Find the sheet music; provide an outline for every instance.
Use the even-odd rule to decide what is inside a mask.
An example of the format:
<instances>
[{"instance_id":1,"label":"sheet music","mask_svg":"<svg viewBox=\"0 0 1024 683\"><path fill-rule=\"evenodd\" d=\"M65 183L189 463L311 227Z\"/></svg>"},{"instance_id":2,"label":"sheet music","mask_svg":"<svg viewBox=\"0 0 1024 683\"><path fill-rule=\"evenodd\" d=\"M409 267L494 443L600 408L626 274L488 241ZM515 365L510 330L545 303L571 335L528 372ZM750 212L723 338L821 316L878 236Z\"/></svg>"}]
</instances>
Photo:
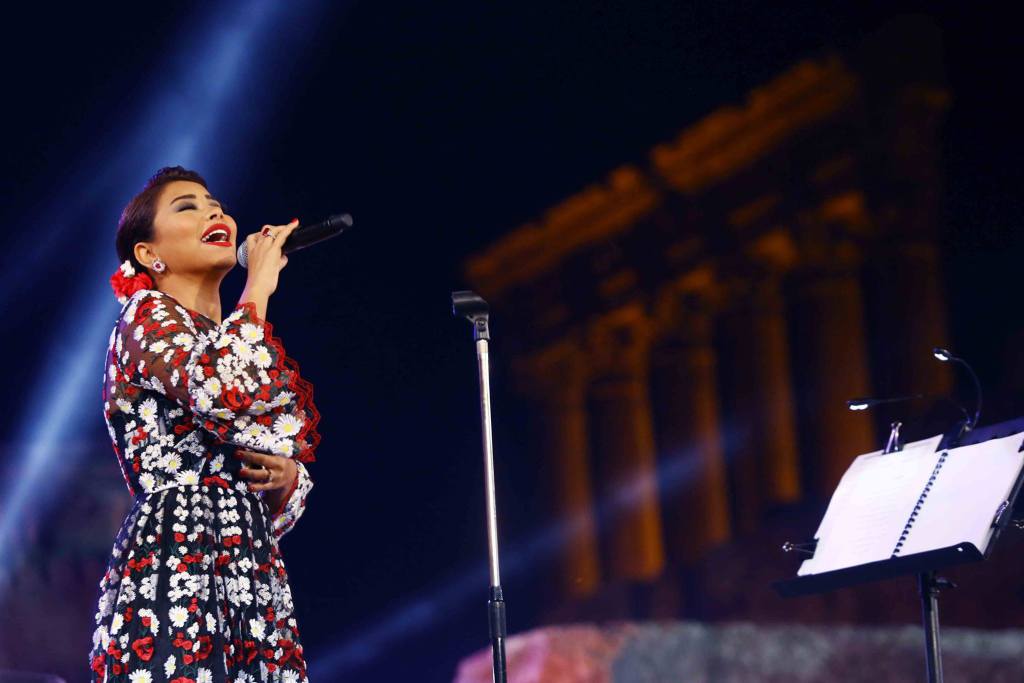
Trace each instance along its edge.
<instances>
[{"instance_id":1,"label":"sheet music","mask_svg":"<svg viewBox=\"0 0 1024 683\"><path fill-rule=\"evenodd\" d=\"M981 552L985 552L993 531L992 522L1001 503L1007 499L1024 463L1024 454L1018 453L1024 434L1015 435L949 450L941 470L900 552L900 556L949 547L965 542L973 543Z\"/></svg>"},{"instance_id":2,"label":"sheet music","mask_svg":"<svg viewBox=\"0 0 1024 683\"><path fill-rule=\"evenodd\" d=\"M908 519L940 456L935 450L942 438L942 434L906 445L902 451L886 454L878 451L857 457L844 475L832 498L816 534L818 544L814 556L802 563L797 575L815 574L889 558Z\"/></svg>"}]
</instances>

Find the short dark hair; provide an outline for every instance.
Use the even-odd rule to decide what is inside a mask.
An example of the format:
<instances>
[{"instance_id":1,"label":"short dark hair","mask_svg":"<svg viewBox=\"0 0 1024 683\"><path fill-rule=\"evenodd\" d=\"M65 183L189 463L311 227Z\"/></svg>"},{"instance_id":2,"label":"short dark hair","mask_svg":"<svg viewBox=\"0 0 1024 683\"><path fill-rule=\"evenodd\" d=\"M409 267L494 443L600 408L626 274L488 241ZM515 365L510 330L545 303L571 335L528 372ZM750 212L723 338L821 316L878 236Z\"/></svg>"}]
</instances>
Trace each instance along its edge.
<instances>
[{"instance_id":1,"label":"short dark hair","mask_svg":"<svg viewBox=\"0 0 1024 683\"><path fill-rule=\"evenodd\" d=\"M115 243L119 263L129 260L136 272L145 272L145 268L134 257L134 246L140 242L151 241L153 237L153 222L157 198L163 186L171 182L181 180L195 182L208 189L205 179L198 173L180 166L172 166L159 169L145 184L140 192L132 198L123 210L118 224Z\"/></svg>"}]
</instances>

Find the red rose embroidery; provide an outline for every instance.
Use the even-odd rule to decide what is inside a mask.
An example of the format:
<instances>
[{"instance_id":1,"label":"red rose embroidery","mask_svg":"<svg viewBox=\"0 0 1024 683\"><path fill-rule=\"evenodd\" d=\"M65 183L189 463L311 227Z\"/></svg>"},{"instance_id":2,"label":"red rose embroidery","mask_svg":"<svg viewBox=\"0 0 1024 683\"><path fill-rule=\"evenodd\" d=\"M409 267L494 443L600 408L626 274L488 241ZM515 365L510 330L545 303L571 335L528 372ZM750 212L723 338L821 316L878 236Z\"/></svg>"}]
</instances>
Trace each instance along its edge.
<instances>
[{"instance_id":1,"label":"red rose embroidery","mask_svg":"<svg viewBox=\"0 0 1024 683\"><path fill-rule=\"evenodd\" d=\"M148 636L134 640L132 647L138 657L144 661L148 661L152 658L154 651L154 640L152 636Z\"/></svg>"},{"instance_id":2,"label":"red rose embroidery","mask_svg":"<svg viewBox=\"0 0 1024 683\"><path fill-rule=\"evenodd\" d=\"M236 387L224 387L221 396L221 400L224 405L231 410L236 412L243 411L251 405L252 401L251 397L245 392Z\"/></svg>"},{"instance_id":3,"label":"red rose embroidery","mask_svg":"<svg viewBox=\"0 0 1024 683\"><path fill-rule=\"evenodd\" d=\"M207 658L212 652L213 646L210 635L200 635L198 638L200 645L199 649L196 653L196 660L202 660Z\"/></svg>"},{"instance_id":4,"label":"red rose embroidery","mask_svg":"<svg viewBox=\"0 0 1024 683\"><path fill-rule=\"evenodd\" d=\"M102 680L105 672L105 668L104 659L102 655L97 655L93 657L91 665L92 670L96 673L99 679Z\"/></svg>"}]
</instances>

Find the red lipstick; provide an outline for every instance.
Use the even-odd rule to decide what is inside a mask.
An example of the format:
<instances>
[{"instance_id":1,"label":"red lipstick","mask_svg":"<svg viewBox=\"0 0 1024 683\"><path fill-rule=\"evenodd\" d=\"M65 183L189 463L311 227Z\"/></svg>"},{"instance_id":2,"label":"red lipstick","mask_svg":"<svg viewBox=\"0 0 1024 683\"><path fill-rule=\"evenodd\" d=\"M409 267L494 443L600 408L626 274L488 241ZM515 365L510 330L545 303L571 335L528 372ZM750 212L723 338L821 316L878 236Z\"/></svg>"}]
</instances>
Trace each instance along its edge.
<instances>
[{"instance_id":1,"label":"red lipstick","mask_svg":"<svg viewBox=\"0 0 1024 683\"><path fill-rule=\"evenodd\" d=\"M215 246L232 246L230 241L231 231L229 227L223 223L218 223L210 226L203 232L201 239L203 243ZM226 233L227 239L219 239L215 241L206 241L206 238L214 232L221 232Z\"/></svg>"}]
</instances>

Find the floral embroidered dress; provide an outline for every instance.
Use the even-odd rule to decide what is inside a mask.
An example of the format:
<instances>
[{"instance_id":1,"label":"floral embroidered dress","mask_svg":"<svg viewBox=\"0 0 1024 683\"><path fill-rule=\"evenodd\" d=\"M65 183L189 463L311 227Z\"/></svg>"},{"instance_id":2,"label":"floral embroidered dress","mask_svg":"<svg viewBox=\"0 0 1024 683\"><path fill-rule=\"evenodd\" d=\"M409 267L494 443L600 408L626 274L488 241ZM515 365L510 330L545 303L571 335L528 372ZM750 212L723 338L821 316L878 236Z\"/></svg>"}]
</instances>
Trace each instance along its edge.
<instances>
[{"instance_id":1,"label":"floral embroidered dress","mask_svg":"<svg viewBox=\"0 0 1024 683\"><path fill-rule=\"evenodd\" d=\"M287 357L270 324L258 318L254 303L241 304L219 324L186 308L159 290L143 289L129 298L110 337L103 388L104 414L119 464L135 501L117 537L107 571L101 582L91 657L92 681L195 683L301 682L308 679L278 538L292 528L303 511L312 482L303 463L311 461L319 438L311 385L299 376L298 366ZM242 464L234 453L237 447L294 458L299 474L282 506L274 511L236 475Z\"/></svg>"}]
</instances>

